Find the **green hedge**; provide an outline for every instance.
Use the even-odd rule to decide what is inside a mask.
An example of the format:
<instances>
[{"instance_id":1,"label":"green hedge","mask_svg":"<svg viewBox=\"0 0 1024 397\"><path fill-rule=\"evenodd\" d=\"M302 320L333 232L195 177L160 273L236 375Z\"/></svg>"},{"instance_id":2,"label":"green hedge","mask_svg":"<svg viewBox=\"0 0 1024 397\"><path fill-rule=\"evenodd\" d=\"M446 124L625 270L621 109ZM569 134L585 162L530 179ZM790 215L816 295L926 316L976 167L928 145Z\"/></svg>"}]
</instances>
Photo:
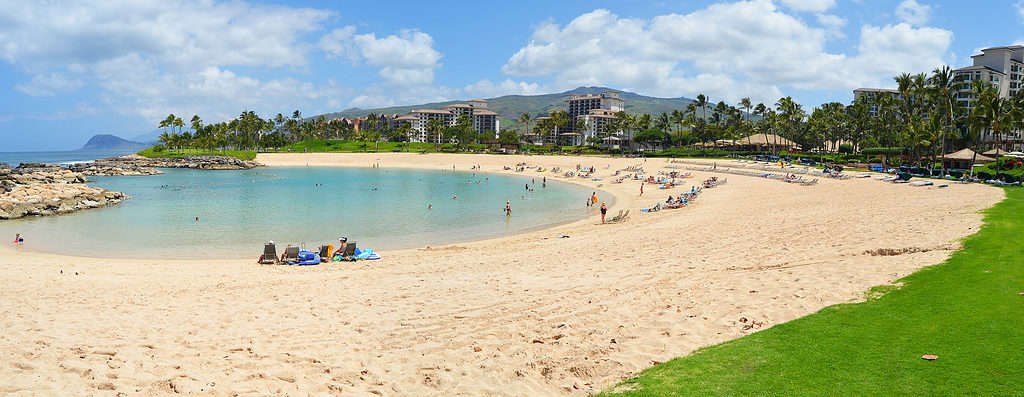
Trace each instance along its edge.
<instances>
[{"instance_id":1,"label":"green hedge","mask_svg":"<svg viewBox=\"0 0 1024 397\"><path fill-rule=\"evenodd\" d=\"M139 155L148 158L178 158L192 156L220 156L231 157L243 160L253 160L256 155L256 151L240 150L213 150L194 148L168 149L158 144L157 146L146 149L137 153Z\"/></svg>"}]
</instances>

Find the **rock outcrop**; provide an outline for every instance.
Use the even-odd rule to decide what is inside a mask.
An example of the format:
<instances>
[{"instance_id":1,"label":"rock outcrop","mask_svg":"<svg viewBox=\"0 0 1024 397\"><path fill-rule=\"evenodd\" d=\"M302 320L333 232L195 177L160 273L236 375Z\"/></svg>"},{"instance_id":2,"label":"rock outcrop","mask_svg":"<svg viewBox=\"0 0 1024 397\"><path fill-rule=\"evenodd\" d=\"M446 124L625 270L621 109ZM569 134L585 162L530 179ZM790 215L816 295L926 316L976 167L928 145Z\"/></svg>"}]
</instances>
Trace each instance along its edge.
<instances>
[{"instance_id":1,"label":"rock outcrop","mask_svg":"<svg viewBox=\"0 0 1024 397\"><path fill-rule=\"evenodd\" d=\"M251 169L262 165L254 161L246 161L230 157L220 156L191 156L179 158L146 158L139 156L126 156L98 160L93 163L111 166L129 166L155 168L182 168L208 170L240 170Z\"/></svg>"},{"instance_id":2,"label":"rock outcrop","mask_svg":"<svg viewBox=\"0 0 1024 397\"><path fill-rule=\"evenodd\" d=\"M143 176L164 174L163 172L155 168L149 167L145 167L129 164L111 163L100 161L95 162L75 164L68 166L71 171L81 173L88 176Z\"/></svg>"},{"instance_id":3,"label":"rock outcrop","mask_svg":"<svg viewBox=\"0 0 1024 397\"><path fill-rule=\"evenodd\" d=\"M122 193L86 185L86 176L63 167L43 164L25 163L14 169L4 168L0 170L0 219L13 219L28 216L42 216L68 213L84 209L97 208L119 203L129 197Z\"/></svg>"}]
</instances>

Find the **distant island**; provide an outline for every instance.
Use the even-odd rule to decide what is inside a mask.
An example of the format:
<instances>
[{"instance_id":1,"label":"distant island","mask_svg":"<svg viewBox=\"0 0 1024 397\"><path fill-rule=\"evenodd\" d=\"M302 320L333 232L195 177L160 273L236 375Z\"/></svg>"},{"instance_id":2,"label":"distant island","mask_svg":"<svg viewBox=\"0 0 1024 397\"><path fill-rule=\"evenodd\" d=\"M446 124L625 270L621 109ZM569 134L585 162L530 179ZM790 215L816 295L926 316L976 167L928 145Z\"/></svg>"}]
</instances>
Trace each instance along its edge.
<instances>
[{"instance_id":1,"label":"distant island","mask_svg":"<svg viewBox=\"0 0 1024 397\"><path fill-rule=\"evenodd\" d=\"M135 151L144 149L150 146L150 144L127 140L117 136L108 134L101 134L91 137L83 147L77 150L83 151L92 150L118 150Z\"/></svg>"}]
</instances>

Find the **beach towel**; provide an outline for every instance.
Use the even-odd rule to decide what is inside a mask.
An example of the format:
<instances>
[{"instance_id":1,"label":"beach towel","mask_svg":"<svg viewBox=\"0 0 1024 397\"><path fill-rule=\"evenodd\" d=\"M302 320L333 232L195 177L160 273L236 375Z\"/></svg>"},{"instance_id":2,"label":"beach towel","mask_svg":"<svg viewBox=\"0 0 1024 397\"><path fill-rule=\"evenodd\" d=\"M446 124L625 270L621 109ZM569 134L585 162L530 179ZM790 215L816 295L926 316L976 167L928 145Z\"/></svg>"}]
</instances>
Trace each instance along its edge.
<instances>
[{"instance_id":1,"label":"beach towel","mask_svg":"<svg viewBox=\"0 0 1024 397\"><path fill-rule=\"evenodd\" d=\"M313 265L320 264L321 260L320 256L316 253L310 251L302 250L299 251L298 260L290 262L290 263L298 265Z\"/></svg>"}]
</instances>

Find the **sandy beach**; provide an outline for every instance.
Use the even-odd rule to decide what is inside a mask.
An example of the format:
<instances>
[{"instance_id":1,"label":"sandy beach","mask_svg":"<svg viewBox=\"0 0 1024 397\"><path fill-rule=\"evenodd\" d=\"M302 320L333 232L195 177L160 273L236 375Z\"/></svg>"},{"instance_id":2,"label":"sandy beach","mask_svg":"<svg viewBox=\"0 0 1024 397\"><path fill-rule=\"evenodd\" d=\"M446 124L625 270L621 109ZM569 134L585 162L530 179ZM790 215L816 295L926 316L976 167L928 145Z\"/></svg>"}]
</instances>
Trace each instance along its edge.
<instances>
[{"instance_id":1,"label":"sandy beach","mask_svg":"<svg viewBox=\"0 0 1024 397\"><path fill-rule=\"evenodd\" d=\"M641 198L639 181L609 184L614 170L641 164L650 175L669 165L665 159L615 159L595 157L385 153L259 155L256 160L269 166L328 166L460 169L480 165L484 173L500 173L517 163L574 170L577 164L596 167L601 181L578 178L570 180L615 196L611 213L630 208L632 215L625 224L601 225L597 213L578 222L504 238L382 253L384 260L305 267L255 265L261 246L242 257L213 261L124 260L68 257L19 251L4 243L0 254L0 395L165 395L184 394L230 396L295 395L398 396L584 396L608 388L636 372L704 346L740 337L814 312L829 305L860 300L870 287L887 283L947 258L958 246L958 240L978 230L982 210L1004 198L1003 190L986 186L953 184L943 189L892 184L871 179L823 180L813 187L727 174L728 184L704 191L691 207L648 214L639 211L712 175L699 171L680 188L665 191L648 184ZM566 178L529 170L523 174L562 180ZM748 329L738 320L743 317L764 325ZM880 255L880 250L895 250L896 255Z\"/></svg>"}]
</instances>

